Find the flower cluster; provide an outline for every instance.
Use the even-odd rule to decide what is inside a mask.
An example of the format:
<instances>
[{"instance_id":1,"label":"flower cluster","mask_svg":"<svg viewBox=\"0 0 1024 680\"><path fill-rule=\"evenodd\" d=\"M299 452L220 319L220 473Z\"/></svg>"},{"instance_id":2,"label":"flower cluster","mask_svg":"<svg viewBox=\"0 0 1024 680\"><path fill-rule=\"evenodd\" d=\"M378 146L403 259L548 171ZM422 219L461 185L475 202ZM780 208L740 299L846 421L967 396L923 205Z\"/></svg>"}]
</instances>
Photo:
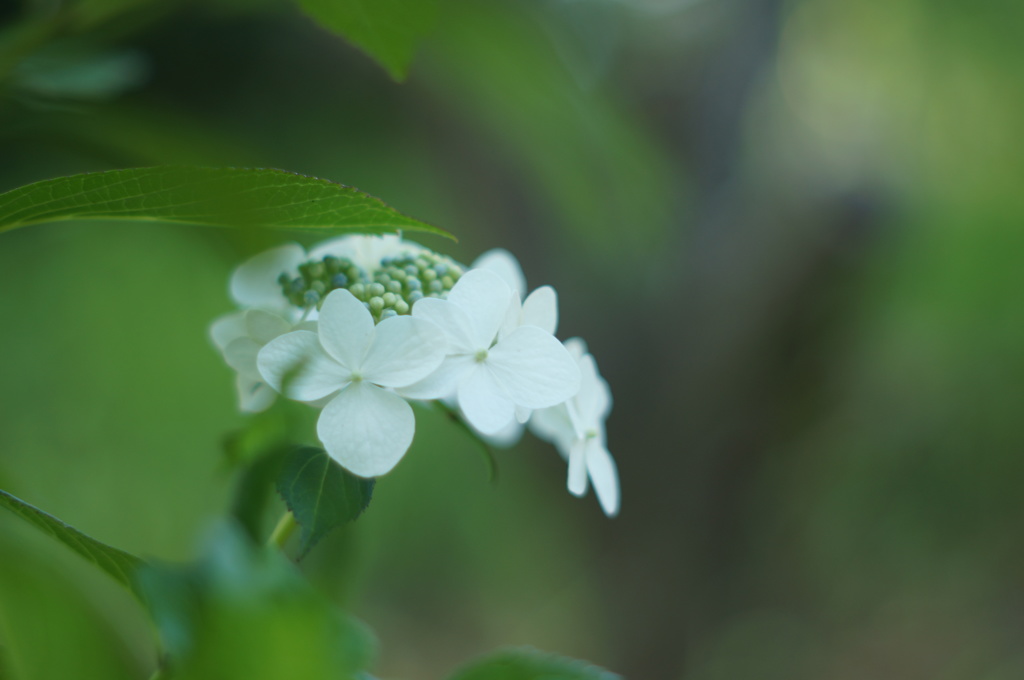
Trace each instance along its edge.
<instances>
[{"instance_id":1,"label":"flower cluster","mask_svg":"<svg viewBox=\"0 0 1024 680\"><path fill-rule=\"evenodd\" d=\"M517 440L526 425L538 436L553 443L569 464L568 490L582 496L591 482L604 512L611 517L619 511L619 488L616 467L605 445L604 423L611 406L610 392L581 340L557 341L557 297L552 287L542 286L524 297L527 287L517 260L504 250L493 250L480 257L470 268L397 236L347 236L322 243L308 252L292 243L261 253L240 266L231 277L230 294L242 309L214 321L210 334L229 365L236 371L240 409L251 412L267 409L279 395L321 408L316 431L327 452L352 474L370 478L388 473L404 455L413 440L415 421L408 400L440 400L458 410L466 422L484 438L509 444Z\"/></svg>"}]
</instances>

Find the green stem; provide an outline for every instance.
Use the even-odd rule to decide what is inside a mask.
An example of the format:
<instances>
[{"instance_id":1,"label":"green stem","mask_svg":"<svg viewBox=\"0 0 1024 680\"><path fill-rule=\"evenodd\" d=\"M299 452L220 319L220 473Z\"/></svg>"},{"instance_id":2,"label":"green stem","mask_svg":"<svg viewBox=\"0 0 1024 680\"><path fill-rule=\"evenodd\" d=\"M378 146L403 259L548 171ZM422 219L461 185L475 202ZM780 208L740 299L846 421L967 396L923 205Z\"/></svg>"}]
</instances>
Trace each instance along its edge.
<instances>
[{"instance_id":1,"label":"green stem","mask_svg":"<svg viewBox=\"0 0 1024 680\"><path fill-rule=\"evenodd\" d=\"M291 511L286 510L279 520L267 542L268 547L274 547L282 550L285 544L298 525L294 515Z\"/></svg>"}]
</instances>

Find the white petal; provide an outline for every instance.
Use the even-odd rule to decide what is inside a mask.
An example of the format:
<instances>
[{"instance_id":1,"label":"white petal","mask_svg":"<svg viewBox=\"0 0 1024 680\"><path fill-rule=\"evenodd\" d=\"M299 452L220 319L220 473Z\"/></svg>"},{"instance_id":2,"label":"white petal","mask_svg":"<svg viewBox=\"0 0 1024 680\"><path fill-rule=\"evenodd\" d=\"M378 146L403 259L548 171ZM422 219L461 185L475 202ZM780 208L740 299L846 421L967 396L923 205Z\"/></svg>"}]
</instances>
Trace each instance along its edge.
<instances>
[{"instance_id":1,"label":"white petal","mask_svg":"<svg viewBox=\"0 0 1024 680\"><path fill-rule=\"evenodd\" d=\"M598 439L592 439L587 442L586 451L586 467L597 496L603 510L607 516L613 517L618 514L620 506L620 490L617 469L612 456Z\"/></svg>"},{"instance_id":2,"label":"white petal","mask_svg":"<svg viewBox=\"0 0 1024 680\"><path fill-rule=\"evenodd\" d=\"M494 435L514 421L515 406L494 378L485 364L477 363L460 383L458 389L458 403L468 422L482 433L488 435Z\"/></svg>"},{"instance_id":3,"label":"white petal","mask_svg":"<svg viewBox=\"0 0 1024 680\"><path fill-rule=\"evenodd\" d=\"M512 290L500 277L489 271L477 269L466 272L453 287L448 295L447 300L460 308L469 316L473 329L474 348L487 348L496 336L505 318L512 295Z\"/></svg>"},{"instance_id":4,"label":"white petal","mask_svg":"<svg viewBox=\"0 0 1024 680\"><path fill-rule=\"evenodd\" d=\"M360 368L374 337L374 325L373 318L369 310L346 289L336 289L329 294L323 303L318 320L318 331L323 349L341 364L353 370Z\"/></svg>"},{"instance_id":5,"label":"white petal","mask_svg":"<svg viewBox=\"0 0 1024 680\"><path fill-rule=\"evenodd\" d=\"M522 304L521 325L532 325L537 326L552 334L556 331L558 319L557 302L557 294L551 286L542 286L531 293Z\"/></svg>"},{"instance_id":6,"label":"white petal","mask_svg":"<svg viewBox=\"0 0 1024 680\"><path fill-rule=\"evenodd\" d=\"M577 439L572 442L569 449L568 464L568 477L567 486L570 493L579 497L585 494L588 486L587 479L586 441Z\"/></svg>"},{"instance_id":7,"label":"white petal","mask_svg":"<svg viewBox=\"0 0 1024 680\"><path fill-rule=\"evenodd\" d=\"M438 368L421 380L413 384L397 389L398 393L405 397L415 399L447 399L455 396L461 382L477 364L473 355L450 355L444 358Z\"/></svg>"},{"instance_id":8,"label":"white petal","mask_svg":"<svg viewBox=\"0 0 1024 680\"><path fill-rule=\"evenodd\" d=\"M260 253L239 266L234 272L230 280L230 295L239 303L247 306L274 309L287 307L287 303L277 279L281 273L297 274L297 267L306 260L305 252L300 245L289 243L279 247Z\"/></svg>"},{"instance_id":9,"label":"white petal","mask_svg":"<svg viewBox=\"0 0 1024 680\"><path fill-rule=\"evenodd\" d=\"M246 314L243 310L220 317L213 322L210 328L210 336L215 345L222 351L230 342L241 337L245 336L247 332L244 319Z\"/></svg>"},{"instance_id":10,"label":"white petal","mask_svg":"<svg viewBox=\"0 0 1024 680\"><path fill-rule=\"evenodd\" d=\"M588 351L585 341L578 337L574 337L565 341L564 345L571 355L577 361L583 357Z\"/></svg>"},{"instance_id":11,"label":"white petal","mask_svg":"<svg viewBox=\"0 0 1024 680\"><path fill-rule=\"evenodd\" d=\"M521 295L525 294L526 288L526 282L520 266L516 258L508 250L497 248L483 253L471 266L475 269L484 269L494 273L504 280L509 287Z\"/></svg>"},{"instance_id":12,"label":"white petal","mask_svg":"<svg viewBox=\"0 0 1024 680\"><path fill-rule=\"evenodd\" d=\"M262 347L249 337L243 337L230 342L224 350L224 358L227 364L241 375L252 377L259 377L257 366L257 354Z\"/></svg>"},{"instance_id":13,"label":"white petal","mask_svg":"<svg viewBox=\"0 0 1024 680\"><path fill-rule=\"evenodd\" d=\"M245 323L247 335L262 346L276 337L292 330L292 324L281 316L263 310L253 309L245 312Z\"/></svg>"},{"instance_id":14,"label":"white petal","mask_svg":"<svg viewBox=\"0 0 1024 680\"><path fill-rule=\"evenodd\" d=\"M580 372L575 362L561 343L550 334L534 326L521 326L496 344L490 351L486 363L491 369L496 379L516 405L534 409L552 406L565 401L578 391L580 384Z\"/></svg>"},{"instance_id":15,"label":"white petal","mask_svg":"<svg viewBox=\"0 0 1024 680\"><path fill-rule=\"evenodd\" d=\"M327 240L312 247L309 252L309 260L322 260L325 256L330 255L340 258L345 258L353 260L358 247L358 240L365 237L358 235L347 235Z\"/></svg>"},{"instance_id":16,"label":"white petal","mask_svg":"<svg viewBox=\"0 0 1024 680\"><path fill-rule=\"evenodd\" d=\"M565 403L554 406L533 411L529 423L530 429L540 438L553 443L561 449L567 450L570 442L576 438L576 431L570 419L567 407Z\"/></svg>"},{"instance_id":17,"label":"white petal","mask_svg":"<svg viewBox=\"0 0 1024 680\"><path fill-rule=\"evenodd\" d=\"M516 421L521 424L524 424L528 422L534 410L518 406L516 406L515 413Z\"/></svg>"},{"instance_id":18,"label":"white petal","mask_svg":"<svg viewBox=\"0 0 1024 680\"><path fill-rule=\"evenodd\" d=\"M276 400L276 392L260 378L254 378L240 374L237 378L236 385L239 398L239 407L242 412L254 413L266 410Z\"/></svg>"},{"instance_id":19,"label":"white petal","mask_svg":"<svg viewBox=\"0 0 1024 680\"><path fill-rule=\"evenodd\" d=\"M578 363L581 373L581 384L579 392L574 399L579 416L585 428L592 428L607 416L611 407L611 394L606 382L599 375L593 355L585 354Z\"/></svg>"},{"instance_id":20,"label":"white petal","mask_svg":"<svg viewBox=\"0 0 1024 680\"><path fill-rule=\"evenodd\" d=\"M291 398L302 401L313 401L326 396L344 387L350 379L351 372L337 363L324 351L316 334L308 331L295 331L280 336L269 343L258 352L257 363L260 374L273 388Z\"/></svg>"},{"instance_id":21,"label":"white petal","mask_svg":"<svg viewBox=\"0 0 1024 680\"><path fill-rule=\"evenodd\" d=\"M521 438L525 428L520 422L512 421L506 427L495 433L490 435L478 432L478 435L486 441L490 445L501 448L509 448L515 445Z\"/></svg>"},{"instance_id":22,"label":"white petal","mask_svg":"<svg viewBox=\"0 0 1024 680\"><path fill-rule=\"evenodd\" d=\"M376 326L374 340L360 368L362 376L370 382L387 387L401 387L412 384L422 379L438 368L445 356L448 345L446 335L432 322L408 316L399 316L384 320Z\"/></svg>"},{"instance_id":23,"label":"white petal","mask_svg":"<svg viewBox=\"0 0 1024 680\"><path fill-rule=\"evenodd\" d=\"M393 468L409 448L414 436L415 422L411 407L397 395L363 381L350 385L324 407L317 424L318 435L328 453L351 473L363 477L374 477L385 474Z\"/></svg>"},{"instance_id":24,"label":"white petal","mask_svg":"<svg viewBox=\"0 0 1024 680\"><path fill-rule=\"evenodd\" d=\"M411 314L415 318L426 320L434 324L443 331L448 338L451 352L472 353L481 348L476 339L476 330L468 314L456 305L448 301L435 298L422 298L413 305Z\"/></svg>"},{"instance_id":25,"label":"white petal","mask_svg":"<svg viewBox=\"0 0 1024 680\"><path fill-rule=\"evenodd\" d=\"M379 268L381 259L406 254L417 254L425 250L421 245L410 241L406 241L393 234L378 235L355 235L336 238L317 245L310 252L310 259L321 259L327 255L347 258L367 272Z\"/></svg>"},{"instance_id":26,"label":"white petal","mask_svg":"<svg viewBox=\"0 0 1024 680\"><path fill-rule=\"evenodd\" d=\"M499 338L503 337L509 334L522 324L522 303L518 292L513 292L511 299L498 334Z\"/></svg>"}]
</instances>

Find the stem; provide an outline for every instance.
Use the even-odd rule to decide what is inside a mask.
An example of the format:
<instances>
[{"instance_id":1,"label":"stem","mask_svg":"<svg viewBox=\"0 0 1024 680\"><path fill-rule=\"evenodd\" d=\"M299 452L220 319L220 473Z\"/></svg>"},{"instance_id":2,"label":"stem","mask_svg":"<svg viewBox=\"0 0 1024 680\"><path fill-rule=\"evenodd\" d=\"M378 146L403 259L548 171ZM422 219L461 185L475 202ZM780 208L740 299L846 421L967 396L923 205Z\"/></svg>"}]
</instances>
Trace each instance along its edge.
<instances>
[{"instance_id":1,"label":"stem","mask_svg":"<svg viewBox=\"0 0 1024 680\"><path fill-rule=\"evenodd\" d=\"M283 547L297 526L297 523L294 515L290 510L286 510L279 520L267 542L267 547L274 547L278 549L283 549Z\"/></svg>"}]
</instances>

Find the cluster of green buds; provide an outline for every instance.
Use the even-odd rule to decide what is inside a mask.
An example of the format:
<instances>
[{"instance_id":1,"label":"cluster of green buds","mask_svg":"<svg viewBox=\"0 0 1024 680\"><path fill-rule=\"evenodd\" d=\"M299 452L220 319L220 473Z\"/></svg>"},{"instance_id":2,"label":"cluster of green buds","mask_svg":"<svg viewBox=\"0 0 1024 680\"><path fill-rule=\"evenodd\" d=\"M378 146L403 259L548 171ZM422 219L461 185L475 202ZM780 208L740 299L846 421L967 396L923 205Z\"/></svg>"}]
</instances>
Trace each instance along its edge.
<instances>
[{"instance_id":1,"label":"cluster of green buds","mask_svg":"<svg viewBox=\"0 0 1024 680\"><path fill-rule=\"evenodd\" d=\"M397 315L409 314L413 303L424 297L444 298L465 271L464 267L447 257L428 251L383 258L377 268L368 272L346 258L328 255L319 260L308 261L298 267L299 277L284 273L277 278L283 293L291 304L302 309L318 308L329 293L337 289L347 289L370 310L375 322Z\"/></svg>"}]
</instances>

